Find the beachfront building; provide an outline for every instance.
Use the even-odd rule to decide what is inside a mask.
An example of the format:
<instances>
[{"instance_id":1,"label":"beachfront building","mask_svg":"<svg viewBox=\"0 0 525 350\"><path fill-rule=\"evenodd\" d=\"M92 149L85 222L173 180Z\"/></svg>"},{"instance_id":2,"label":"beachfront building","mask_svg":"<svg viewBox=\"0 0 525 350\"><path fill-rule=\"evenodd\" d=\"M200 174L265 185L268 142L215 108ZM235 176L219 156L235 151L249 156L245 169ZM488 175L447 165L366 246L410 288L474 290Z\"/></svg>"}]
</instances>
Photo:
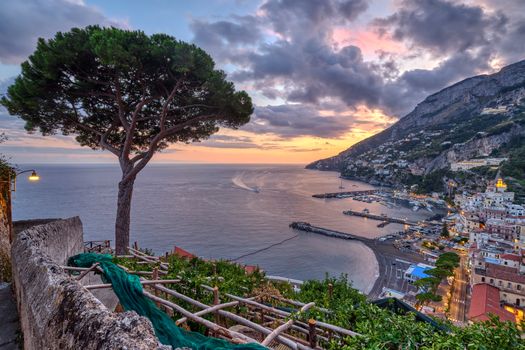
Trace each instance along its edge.
<instances>
[{"instance_id":1,"label":"beachfront building","mask_svg":"<svg viewBox=\"0 0 525 350\"><path fill-rule=\"evenodd\" d=\"M416 281L422 278L431 277L424 272L428 270L435 268L434 267L426 264L420 263L417 264L414 264L410 265L408 269L405 271L404 275L404 279L410 283L414 283Z\"/></svg>"},{"instance_id":2,"label":"beachfront building","mask_svg":"<svg viewBox=\"0 0 525 350\"><path fill-rule=\"evenodd\" d=\"M500 298L503 303L520 308L525 308L525 274L522 273L522 267L525 263L523 255L512 253L506 253L498 254L497 248L491 248L492 250L490 255L489 250L481 251L473 256L471 283L473 287L478 284L485 283L498 288L500 292Z\"/></svg>"},{"instance_id":3,"label":"beachfront building","mask_svg":"<svg viewBox=\"0 0 525 350\"><path fill-rule=\"evenodd\" d=\"M468 313L468 320L471 322L477 322L490 320L491 315L497 316L502 321L516 322L516 318L512 312L508 311L504 308L500 298L500 291L498 288L486 283L475 284L472 290L471 301Z\"/></svg>"},{"instance_id":4,"label":"beachfront building","mask_svg":"<svg viewBox=\"0 0 525 350\"><path fill-rule=\"evenodd\" d=\"M498 176L496 180L487 186L486 192L469 195L465 194L458 196L457 201L462 207L455 225L469 236L469 264L471 268L471 275L470 282L472 287L471 304L468 315L470 321L482 321L488 319L490 312L503 320L516 321L516 316L523 315L525 307L525 209L520 204L514 204L514 192L507 192L507 184Z\"/></svg>"}]
</instances>

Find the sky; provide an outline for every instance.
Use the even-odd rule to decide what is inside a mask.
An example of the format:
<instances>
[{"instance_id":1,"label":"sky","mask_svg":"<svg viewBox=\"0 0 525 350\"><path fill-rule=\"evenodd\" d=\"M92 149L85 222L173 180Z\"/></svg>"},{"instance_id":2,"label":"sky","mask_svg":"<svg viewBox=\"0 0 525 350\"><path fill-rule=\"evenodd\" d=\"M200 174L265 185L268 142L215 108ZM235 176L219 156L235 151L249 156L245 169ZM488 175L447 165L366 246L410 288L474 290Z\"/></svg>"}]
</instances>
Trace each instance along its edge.
<instances>
[{"instance_id":1,"label":"sky","mask_svg":"<svg viewBox=\"0 0 525 350\"><path fill-rule=\"evenodd\" d=\"M237 130L223 129L206 141L192 144L174 144L154 158L153 162L240 163L306 163L337 154L351 145L384 129L409 112L428 95L470 76L495 72L505 65L525 59L525 0L207 0L178 1L166 0L3 0L0 12L0 94L4 94L7 88L20 71L20 64L32 53L39 37L52 38L56 32L94 24L143 31L147 34L165 33L202 47L214 58L217 67L224 70L237 89L247 90L254 102L255 110L249 123ZM8 141L0 145L0 152L8 155L14 163L52 163L117 162L112 154L79 146L72 136L27 134L23 121L0 107L0 131L8 135Z\"/></svg>"}]
</instances>

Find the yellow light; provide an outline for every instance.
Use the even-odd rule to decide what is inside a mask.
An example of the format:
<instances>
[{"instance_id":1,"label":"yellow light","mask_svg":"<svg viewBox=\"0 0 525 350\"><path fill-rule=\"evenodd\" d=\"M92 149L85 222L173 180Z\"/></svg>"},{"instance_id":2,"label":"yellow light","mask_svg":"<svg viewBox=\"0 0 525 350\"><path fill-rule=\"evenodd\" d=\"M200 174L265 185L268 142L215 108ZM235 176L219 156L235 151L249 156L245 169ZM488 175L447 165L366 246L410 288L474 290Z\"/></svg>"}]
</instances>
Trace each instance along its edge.
<instances>
[{"instance_id":1,"label":"yellow light","mask_svg":"<svg viewBox=\"0 0 525 350\"><path fill-rule=\"evenodd\" d=\"M33 171L29 177L27 178L31 181L38 181L40 178L38 174L37 175L36 171Z\"/></svg>"}]
</instances>

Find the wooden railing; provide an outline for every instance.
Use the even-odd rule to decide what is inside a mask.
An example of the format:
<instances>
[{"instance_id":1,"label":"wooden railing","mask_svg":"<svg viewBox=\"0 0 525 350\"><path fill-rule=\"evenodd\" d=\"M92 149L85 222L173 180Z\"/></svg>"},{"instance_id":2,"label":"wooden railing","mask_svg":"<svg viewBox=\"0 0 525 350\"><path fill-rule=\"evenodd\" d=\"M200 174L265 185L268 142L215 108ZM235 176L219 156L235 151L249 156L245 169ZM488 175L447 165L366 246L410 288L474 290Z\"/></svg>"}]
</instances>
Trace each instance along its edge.
<instances>
[{"instance_id":1,"label":"wooden railing","mask_svg":"<svg viewBox=\"0 0 525 350\"><path fill-rule=\"evenodd\" d=\"M323 313L331 313L326 309L317 307L314 302L304 303L275 296L268 295L278 303L288 305L287 309L292 309L297 311L291 312L265 302L259 302L256 297L243 297L227 293L221 293L218 287L214 287L202 284L201 288L205 291L213 294L213 305L208 305L168 287L181 281L177 280L162 280L162 276L166 275L170 264L159 257L146 254L135 248L129 247L129 254L125 256L139 260L144 264L154 264L153 272L149 271L131 271L122 266L128 273L146 276L151 279L141 278L142 284L147 286L148 291L144 290L144 295L154 301L172 317L176 314L182 315L175 323L180 326L190 320L206 327L214 336L227 339L235 343L257 342L265 346L273 348L281 344L290 349L297 350L311 350L324 349L323 345L333 340L340 340L349 336L359 336L357 332L314 319L304 319L303 313L314 308ZM255 339L228 327L226 323L240 325L248 328L260 336ZM94 241L87 244L87 249L98 249L99 246L108 247L110 241ZM198 309L198 311L190 311L177 304L178 299ZM98 267L84 268L63 268L74 271L87 271L85 274ZM87 289L111 288L110 284L86 286ZM215 314L212 320L202 317L208 314ZM239 315L242 305L244 313Z\"/></svg>"}]
</instances>

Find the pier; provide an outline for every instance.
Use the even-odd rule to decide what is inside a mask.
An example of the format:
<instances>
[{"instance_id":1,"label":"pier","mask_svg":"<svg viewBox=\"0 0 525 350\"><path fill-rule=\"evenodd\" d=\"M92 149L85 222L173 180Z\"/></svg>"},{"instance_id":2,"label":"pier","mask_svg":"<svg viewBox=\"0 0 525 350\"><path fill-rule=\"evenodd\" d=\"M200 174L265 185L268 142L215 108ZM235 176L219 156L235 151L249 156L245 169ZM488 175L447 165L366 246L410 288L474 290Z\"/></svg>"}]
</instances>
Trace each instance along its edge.
<instances>
[{"instance_id":1,"label":"pier","mask_svg":"<svg viewBox=\"0 0 525 350\"><path fill-rule=\"evenodd\" d=\"M359 217L368 218L373 220L377 220L383 222L379 225L383 225L380 227L386 226L387 223L396 223L400 224L414 226L418 223L407 220L398 218L394 218L383 215L371 214L371 213L349 210L343 212L343 214L351 216L355 216Z\"/></svg>"},{"instance_id":2,"label":"pier","mask_svg":"<svg viewBox=\"0 0 525 350\"><path fill-rule=\"evenodd\" d=\"M357 191L352 191L336 192L332 193L316 194L312 195L312 197L317 198L347 198L363 196L370 195L374 195L380 192L386 192L383 190L384 191L374 190L359 190Z\"/></svg>"},{"instance_id":3,"label":"pier","mask_svg":"<svg viewBox=\"0 0 525 350\"><path fill-rule=\"evenodd\" d=\"M393 289L404 292L413 291L413 287L402 278L403 274L406 269L411 264L425 261L423 257L415 253L399 251L391 242L382 241L379 239L372 239L359 236L349 233L314 226L306 222L294 222L289 225L292 229L318 234L329 237L341 239L358 241L366 245L375 255L379 268L379 273L372 289L368 294L369 299L377 299L380 295L384 287Z\"/></svg>"},{"instance_id":4,"label":"pier","mask_svg":"<svg viewBox=\"0 0 525 350\"><path fill-rule=\"evenodd\" d=\"M358 236L353 235L349 233L342 232L323 228L314 226L306 222L294 222L288 226L293 229L315 233L330 237L343 239L350 240L357 240L362 241L364 240L369 241L370 239Z\"/></svg>"}]
</instances>

